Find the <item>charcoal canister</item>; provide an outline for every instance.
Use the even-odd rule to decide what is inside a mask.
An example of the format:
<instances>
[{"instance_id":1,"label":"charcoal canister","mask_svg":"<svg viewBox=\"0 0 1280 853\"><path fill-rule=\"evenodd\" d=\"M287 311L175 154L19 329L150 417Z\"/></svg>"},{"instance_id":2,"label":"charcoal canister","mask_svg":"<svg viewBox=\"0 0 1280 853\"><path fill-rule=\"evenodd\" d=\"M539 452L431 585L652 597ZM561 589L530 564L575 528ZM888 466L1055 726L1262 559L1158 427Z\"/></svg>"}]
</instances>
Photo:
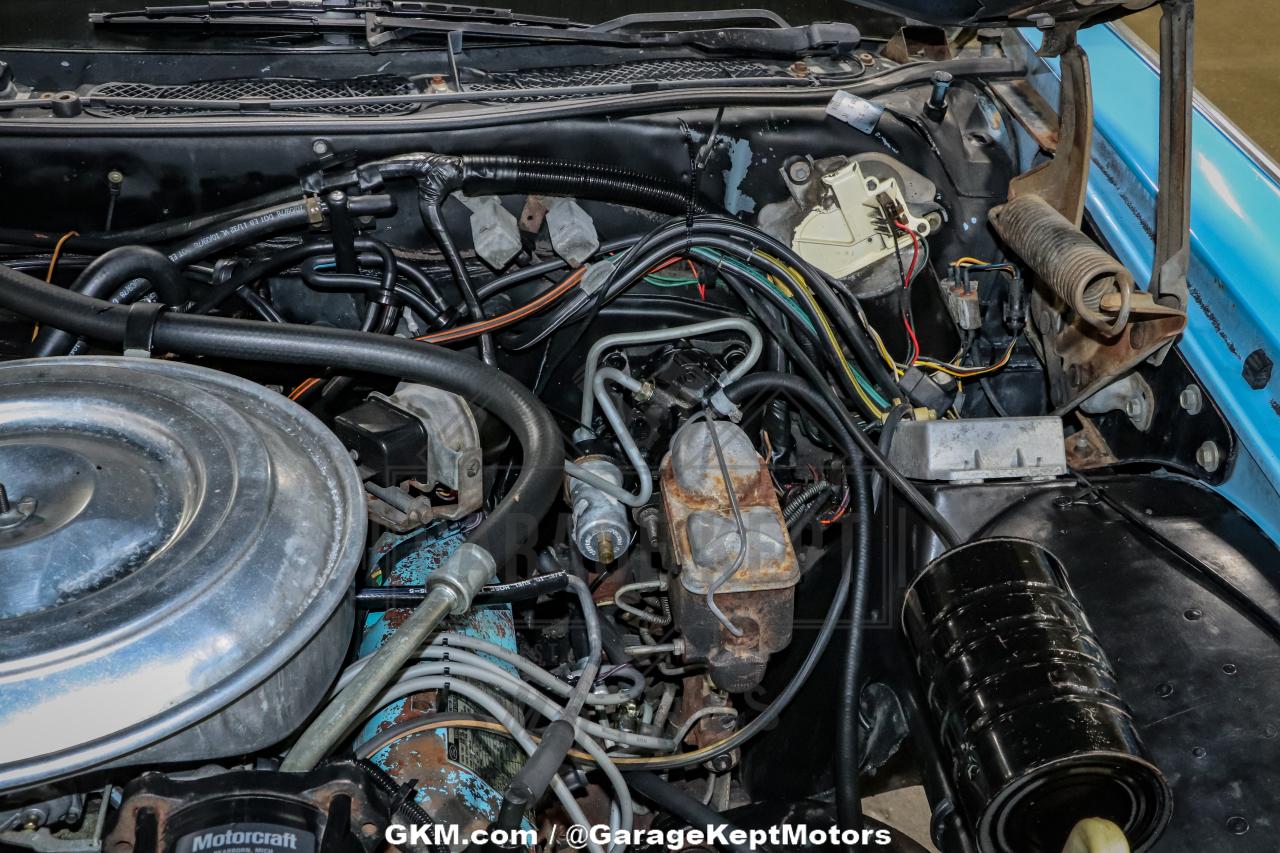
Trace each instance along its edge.
<instances>
[{"instance_id":1,"label":"charcoal canister","mask_svg":"<svg viewBox=\"0 0 1280 853\"><path fill-rule=\"evenodd\" d=\"M1123 828L1133 851L1147 850L1171 817L1171 793L1161 773L1147 758L1130 711L1121 696L1116 676L1068 581L1062 563L1046 549L1030 541L1000 538L976 541L951 550L928 565L907 589L902 625L962 811L983 853L1060 853L1075 822L1088 817L1105 818Z\"/></svg>"}]
</instances>

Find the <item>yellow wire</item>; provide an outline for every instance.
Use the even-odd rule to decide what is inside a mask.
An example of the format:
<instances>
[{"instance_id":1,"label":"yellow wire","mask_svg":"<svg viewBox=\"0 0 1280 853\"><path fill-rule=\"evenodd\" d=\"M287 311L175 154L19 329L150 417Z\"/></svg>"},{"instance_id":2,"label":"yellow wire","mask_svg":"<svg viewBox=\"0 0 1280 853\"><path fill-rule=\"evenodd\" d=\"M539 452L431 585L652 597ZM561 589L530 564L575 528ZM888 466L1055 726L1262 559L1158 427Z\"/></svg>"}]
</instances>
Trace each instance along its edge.
<instances>
[{"instance_id":1,"label":"yellow wire","mask_svg":"<svg viewBox=\"0 0 1280 853\"><path fill-rule=\"evenodd\" d=\"M995 372L1005 367L1011 358L1017 339L1014 338L999 361L989 366L977 368L964 368L956 365L943 363L919 358L916 363L961 378L970 378Z\"/></svg>"},{"instance_id":2,"label":"yellow wire","mask_svg":"<svg viewBox=\"0 0 1280 853\"><path fill-rule=\"evenodd\" d=\"M838 337L826 315L814 301L815 318L832 347L842 368L849 378L856 393L867 409L880 421L884 421L887 415L866 393L846 357ZM811 296L812 292L797 271L778 259L774 258L758 251L757 253L770 260L786 272L793 285Z\"/></svg>"}]
</instances>

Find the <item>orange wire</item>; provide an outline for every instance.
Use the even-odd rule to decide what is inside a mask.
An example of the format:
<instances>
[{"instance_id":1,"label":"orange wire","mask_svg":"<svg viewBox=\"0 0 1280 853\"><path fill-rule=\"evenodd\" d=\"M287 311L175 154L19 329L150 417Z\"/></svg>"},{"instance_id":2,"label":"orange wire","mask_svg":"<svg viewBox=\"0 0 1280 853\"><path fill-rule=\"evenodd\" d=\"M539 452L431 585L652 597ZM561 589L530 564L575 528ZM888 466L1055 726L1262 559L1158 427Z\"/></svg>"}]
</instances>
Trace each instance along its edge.
<instances>
[{"instance_id":1,"label":"orange wire","mask_svg":"<svg viewBox=\"0 0 1280 853\"><path fill-rule=\"evenodd\" d=\"M46 283L51 283L62 248L65 242L70 238L74 236L79 236L77 232L73 230L67 232L60 237L56 243L51 256L45 279ZM34 342L39 333L40 327L38 323L33 326L31 340Z\"/></svg>"},{"instance_id":2,"label":"orange wire","mask_svg":"<svg viewBox=\"0 0 1280 853\"><path fill-rule=\"evenodd\" d=\"M51 283L61 251L65 242L70 238L75 236L79 236L77 231L72 230L67 232L60 237L56 243L52 253L45 279L46 283Z\"/></svg>"},{"instance_id":3,"label":"orange wire","mask_svg":"<svg viewBox=\"0 0 1280 853\"><path fill-rule=\"evenodd\" d=\"M305 380L296 387L293 390L287 397L291 400L296 400L321 381L317 378L310 378Z\"/></svg>"},{"instance_id":4,"label":"orange wire","mask_svg":"<svg viewBox=\"0 0 1280 853\"><path fill-rule=\"evenodd\" d=\"M434 344L446 343L486 333L509 325L537 312L579 284L586 271L586 267L580 267L564 280L527 304L497 317L451 329L414 338L416 341ZM319 382L319 378L309 378L298 385L288 395L290 400L297 400Z\"/></svg>"},{"instance_id":5,"label":"orange wire","mask_svg":"<svg viewBox=\"0 0 1280 853\"><path fill-rule=\"evenodd\" d=\"M586 271L586 267L581 267L563 281L525 305L497 317L451 329L415 338L416 341L431 343L444 343L489 332L516 322L536 312L557 299L580 282Z\"/></svg>"}]
</instances>

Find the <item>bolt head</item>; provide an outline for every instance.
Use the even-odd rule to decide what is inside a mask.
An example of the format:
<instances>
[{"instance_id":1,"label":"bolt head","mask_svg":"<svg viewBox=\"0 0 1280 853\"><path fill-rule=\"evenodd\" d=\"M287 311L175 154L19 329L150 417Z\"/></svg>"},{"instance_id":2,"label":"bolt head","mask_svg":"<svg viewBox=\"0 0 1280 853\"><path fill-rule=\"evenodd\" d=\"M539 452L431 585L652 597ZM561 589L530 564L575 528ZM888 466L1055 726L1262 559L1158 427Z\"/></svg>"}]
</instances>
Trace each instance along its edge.
<instances>
[{"instance_id":1,"label":"bolt head","mask_svg":"<svg viewBox=\"0 0 1280 853\"><path fill-rule=\"evenodd\" d=\"M811 177L812 171L808 162L803 160L799 160L788 166L788 177L794 182L799 183L807 181Z\"/></svg>"},{"instance_id":2,"label":"bolt head","mask_svg":"<svg viewBox=\"0 0 1280 853\"><path fill-rule=\"evenodd\" d=\"M1215 473L1222 465L1222 452L1216 442L1210 440L1205 442L1197 449L1195 457L1197 464L1208 473Z\"/></svg>"},{"instance_id":3,"label":"bolt head","mask_svg":"<svg viewBox=\"0 0 1280 853\"><path fill-rule=\"evenodd\" d=\"M1203 394L1198 386L1193 384L1185 387L1181 392L1179 396L1179 403L1182 409L1192 416L1197 415L1203 410L1204 402Z\"/></svg>"}]
</instances>

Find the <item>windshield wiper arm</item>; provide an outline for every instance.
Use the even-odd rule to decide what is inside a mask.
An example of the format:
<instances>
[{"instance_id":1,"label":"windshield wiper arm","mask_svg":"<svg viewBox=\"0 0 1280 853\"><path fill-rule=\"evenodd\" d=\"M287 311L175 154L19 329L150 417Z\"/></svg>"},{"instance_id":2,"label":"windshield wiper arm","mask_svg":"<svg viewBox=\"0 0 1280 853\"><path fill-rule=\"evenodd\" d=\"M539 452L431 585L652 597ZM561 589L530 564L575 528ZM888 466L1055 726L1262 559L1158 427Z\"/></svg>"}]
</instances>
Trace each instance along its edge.
<instances>
[{"instance_id":1,"label":"windshield wiper arm","mask_svg":"<svg viewBox=\"0 0 1280 853\"><path fill-rule=\"evenodd\" d=\"M842 23L817 23L801 27L788 26L782 18L764 10L730 10L695 13L668 13L626 16L593 27L566 19L516 15L509 10L418 2L414 0L383 0L362 5L340 5L339 0L211 0L207 3L172 6L152 6L129 12L92 13L89 20L96 25L170 25L225 29L271 29L320 32L363 32L370 48L421 34L460 35L490 39L532 42L588 44L622 47L693 47L709 51L793 55L817 52L846 53L857 46L861 37L856 27ZM711 29L680 29L669 26L697 21L757 22L766 26L718 27Z\"/></svg>"}]
</instances>

